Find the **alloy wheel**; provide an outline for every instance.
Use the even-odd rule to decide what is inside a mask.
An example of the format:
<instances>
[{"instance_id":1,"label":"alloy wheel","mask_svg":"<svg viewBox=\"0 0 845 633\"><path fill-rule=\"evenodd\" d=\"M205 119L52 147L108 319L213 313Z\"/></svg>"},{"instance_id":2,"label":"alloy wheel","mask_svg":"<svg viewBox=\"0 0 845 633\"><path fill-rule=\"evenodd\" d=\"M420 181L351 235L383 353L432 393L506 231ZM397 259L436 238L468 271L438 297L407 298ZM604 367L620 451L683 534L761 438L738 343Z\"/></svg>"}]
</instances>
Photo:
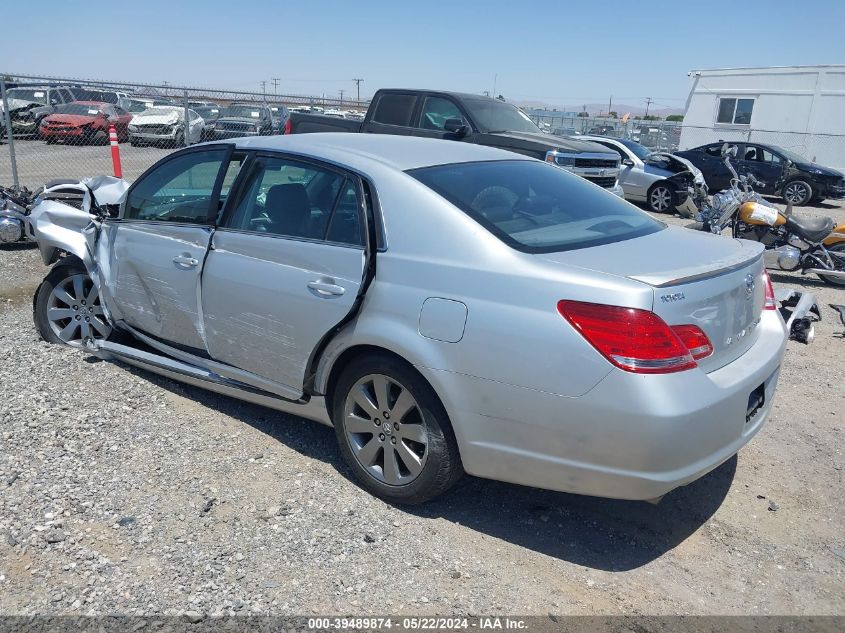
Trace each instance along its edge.
<instances>
[{"instance_id":1,"label":"alloy wheel","mask_svg":"<svg viewBox=\"0 0 845 633\"><path fill-rule=\"evenodd\" d=\"M420 475L428 457L428 438L422 414L416 400L409 390L397 381L382 374L370 374L359 379L351 388L344 404L343 421L346 438L357 461L373 478L385 484L398 486L411 483Z\"/></svg>"},{"instance_id":2,"label":"alloy wheel","mask_svg":"<svg viewBox=\"0 0 845 633\"><path fill-rule=\"evenodd\" d=\"M109 336L112 328L107 322L100 302L97 288L89 277L83 274L74 274L60 281L52 290L47 301L46 316L50 327L61 341L72 346L82 347L90 340L102 340Z\"/></svg>"},{"instance_id":3,"label":"alloy wheel","mask_svg":"<svg viewBox=\"0 0 845 633\"><path fill-rule=\"evenodd\" d=\"M665 212L669 209L671 200L671 192L665 187L655 187L650 196L650 204L653 210L661 212Z\"/></svg>"},{"instance_id":4,"label":"alloy wheel","mask_svg":"<svg viewBox=\"0 0 845 633\"><path fill-rule=\"evenodd\" d=\"M809 197L806 185L800 182L788 184L784 191L784 197L786 200L794 205L800 205L806 202L807 198Z\"/></svg>"}]
</instances>

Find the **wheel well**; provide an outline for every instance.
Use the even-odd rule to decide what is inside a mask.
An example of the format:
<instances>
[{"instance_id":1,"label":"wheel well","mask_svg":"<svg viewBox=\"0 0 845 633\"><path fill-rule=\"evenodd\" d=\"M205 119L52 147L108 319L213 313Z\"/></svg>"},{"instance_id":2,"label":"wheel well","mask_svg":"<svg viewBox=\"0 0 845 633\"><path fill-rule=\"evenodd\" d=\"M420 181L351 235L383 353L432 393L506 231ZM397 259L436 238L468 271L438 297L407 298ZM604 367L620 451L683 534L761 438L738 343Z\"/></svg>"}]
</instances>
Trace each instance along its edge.
<instances>
[{"instance_id":1,"label":"wheel well","mask_svg":"<svg viewBox=\"0 0 845 633\"><path fill-rule=\"evenodd\" d=\"M52 266L49 272L45 276L36 288L32 300L33 312L35 311L38 294L41 287L47 277L60 267L67 266L78 266L85 269L83 261L75 255L67 255L67 256L59 258Z\"/></svg>"},{"instance_id":2,"label":"wheel well","mask_svg":"<svg viewBox=\"0 0 845 633\"><path fill-rule=\"evenodd\" d=\"M374 355L388 356L406 365L410 368L416 371L412 364L400 355L381 347L373 345L357 345L344 350L341 354L335 361L331 368L325 390L325 399L327 408L331 414L333 406L334 390L338 379L345 368L352 361L363 356Z\"/></svg>"}]
</instances>

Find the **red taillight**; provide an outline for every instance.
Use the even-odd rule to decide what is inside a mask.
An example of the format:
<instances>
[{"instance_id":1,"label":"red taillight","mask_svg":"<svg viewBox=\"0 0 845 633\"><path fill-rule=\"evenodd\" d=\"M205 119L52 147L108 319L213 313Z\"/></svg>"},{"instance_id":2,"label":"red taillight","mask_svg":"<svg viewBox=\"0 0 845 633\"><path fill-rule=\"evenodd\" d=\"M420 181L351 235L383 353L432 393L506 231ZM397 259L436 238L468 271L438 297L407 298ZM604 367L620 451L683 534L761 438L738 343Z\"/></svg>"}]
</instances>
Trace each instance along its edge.
<instances>
[{"instance_id":1,"label":"red taillight","mask_svg":"<svg viewBox=\"0 0 845 633\"><path fill-rule=\"evenodd\" d=\"M292 133L292 122L290 118L289 118L284 122L284 127L283 134L287 135Z\"/></svg>"},{"instance_id":2,"label":"red taillight","mask_svg":"<svg viewBox=\"0 0 845 633\"><path fill-rule=\"evenodd\" d=\"M672 326L672 329L696 361L710 356L713 352L713 346L707 336L698 326L688 324Z\"/></svg>"},{"instance_id":3,"label":"red taillight","mask_svg":"<svg viewBox=\"0 0 845 633\"><path fill-rule=\"evenodd\" d=\"M765 292L765 299L764 310L776 310L777 306L775 298L773 286L768 272L764 270L762 274L764 282Z\"/></svg>"},{"instance_id":4,"label":"red taillight","mask_svg":"<svg viewBox=\"0 0 845 633\"><path fill-rule=\"evenodd\" d=\"M712 353L712 346L704 333L696 326L678 326L671 328L656 314L646 310L573 301L562 300L557 303L558 312L575 327L584 338L613 364L622 369L630 372L652 374L676 372L694 368L698 365L688 344L702 358Z\"/></svg>"}]
</instances>

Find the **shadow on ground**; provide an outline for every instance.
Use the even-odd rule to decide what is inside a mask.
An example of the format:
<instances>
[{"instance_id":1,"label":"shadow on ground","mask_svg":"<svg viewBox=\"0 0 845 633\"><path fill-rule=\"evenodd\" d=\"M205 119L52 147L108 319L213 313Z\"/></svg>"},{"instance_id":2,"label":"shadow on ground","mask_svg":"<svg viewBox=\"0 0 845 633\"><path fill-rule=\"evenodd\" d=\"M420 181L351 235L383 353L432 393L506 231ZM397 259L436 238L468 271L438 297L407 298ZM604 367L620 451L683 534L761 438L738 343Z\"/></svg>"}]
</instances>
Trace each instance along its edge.
<instances>
[{"instance_id":1,"label":"shadow on ground","mask_svg":"<svg viewBox=\"0 0 845 633\"><path fill-rule=\"evenodd\" d=\"M667 494L659 504L603 499L548 491L468 477L442 497L422 506L399 508L404 512L426 519L441 518L493 537L572 563L601 570L624 571L642 566L674 548L701 527L721 505L733 481L738 458L734 457L702 479ZM332 429L315 423L173 381L135 368L126 369L172 392L244 422L303 455L329 463L343 476L352 479L353 475L342 460Z\"/></svg>"}]
</instances>

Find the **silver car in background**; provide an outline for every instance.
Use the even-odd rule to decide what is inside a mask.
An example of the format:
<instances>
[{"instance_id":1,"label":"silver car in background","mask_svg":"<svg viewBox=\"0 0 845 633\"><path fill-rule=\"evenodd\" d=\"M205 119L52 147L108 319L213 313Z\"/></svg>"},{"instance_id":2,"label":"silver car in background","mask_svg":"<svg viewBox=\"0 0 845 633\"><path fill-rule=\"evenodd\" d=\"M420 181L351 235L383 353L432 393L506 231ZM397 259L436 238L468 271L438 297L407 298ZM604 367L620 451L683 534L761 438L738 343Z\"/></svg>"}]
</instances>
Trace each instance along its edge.
<instances>
[{"instance_id":1,"label":"silver car in background","mask_svg":"<svg viewBox=\"0 0 845 633\"><path fill-rule=\"evenodd\" d=\"M446 491L463 473L555 490L626 499L651 499L698 478L731 457L759 431L770 410L787 338L757 244L669 227L603 189L542 161L478 145L390 135L309 134L241 139L195 146L169 155L147 171L127 191L117 210L92 204L93 217L50 200L32 210L30 228L51 270L35 295L35 322L45 340L72 345L192 384L333 425L344 458L364 488L394 503L419 503Z\"/></svg>"},{"instance_id":2,"label":"silver car in background","mask_svg":"<svg viewBox=\"0 0 845 633\"><path fill-rule=\"evenodd\" d=\"M651 211L661 213L673 213L677 210L689 215L685 207L688 195L688 189L693 179L704 182L703 175L692 163L685 159L666 152L656 152L632 140L597 136L582 136L578 138L588 140L602 145L617 152L621 158L619 181L626 199L645 203Z\"/></svg>"}]
</instances>

